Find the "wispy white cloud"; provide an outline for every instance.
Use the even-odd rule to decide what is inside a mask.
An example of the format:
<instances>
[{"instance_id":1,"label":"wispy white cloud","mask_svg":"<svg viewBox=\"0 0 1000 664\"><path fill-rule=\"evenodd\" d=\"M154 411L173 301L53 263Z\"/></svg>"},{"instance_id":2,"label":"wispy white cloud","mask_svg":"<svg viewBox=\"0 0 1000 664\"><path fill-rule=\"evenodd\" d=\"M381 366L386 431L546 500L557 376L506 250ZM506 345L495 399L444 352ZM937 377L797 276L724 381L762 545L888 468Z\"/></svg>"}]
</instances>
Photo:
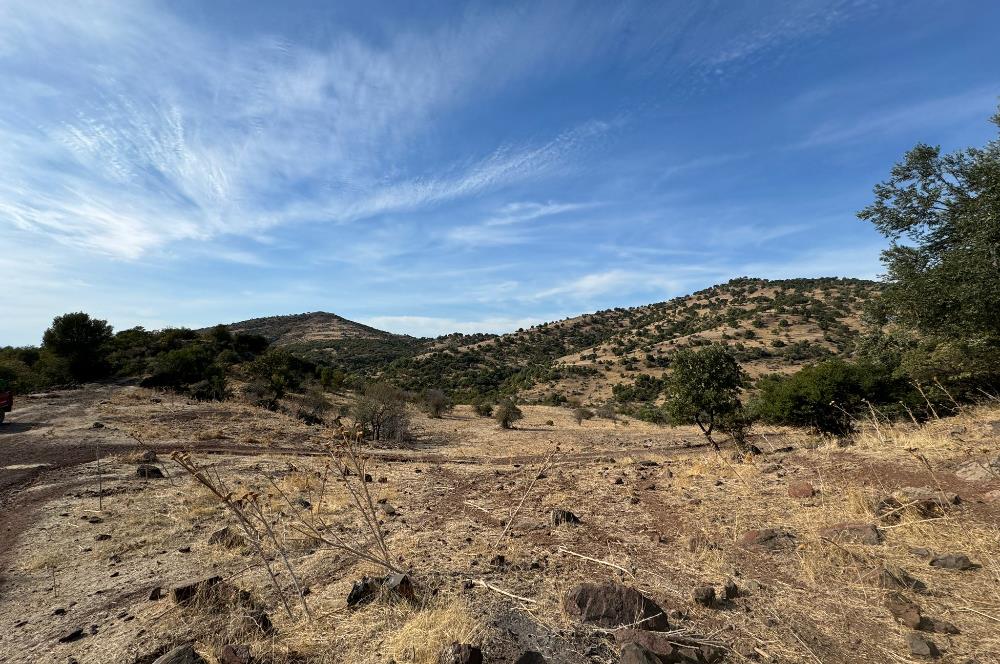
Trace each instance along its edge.
<instances>
[{"instance_id":1,"label":"wispy white cloud","mask_svg":"<svg viewBox=\"0 0 1000 664\"><path fill-rule=\"evenodd\" d=\"M638 270L613 269L586 274L569 280L550 288L544 289L531 294L529 298L535 300L542 300L556 298L565 298L577 300L584 300L613 293L627 293L659 291L664 293L677 291L682 284L679 280L666 274L669 270Z\"/></svg>"}]
</instances>

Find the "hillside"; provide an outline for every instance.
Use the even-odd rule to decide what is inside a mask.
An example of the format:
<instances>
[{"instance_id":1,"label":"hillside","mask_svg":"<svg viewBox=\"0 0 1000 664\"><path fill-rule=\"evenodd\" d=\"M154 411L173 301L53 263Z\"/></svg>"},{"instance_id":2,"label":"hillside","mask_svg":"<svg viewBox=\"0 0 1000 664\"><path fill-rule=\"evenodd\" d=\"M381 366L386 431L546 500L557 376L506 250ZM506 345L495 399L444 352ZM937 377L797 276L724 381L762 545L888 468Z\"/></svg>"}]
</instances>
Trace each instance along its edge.
<instances>
[{"instance_id":1,"label":"hillside","mask_svg":"<svg viewBox=\"0 0 1000 664\"><path fill-rule=\"evenodd\" d=\"M806 363L830 356L850 353L860 328L860 308L879 288L873 281L833 278L777 280L741 278L672 300L633 308L615 308L548 323L504 335L458 333L431 339L389 333L324 312L253 319L229 325L231 330L261 334L279 346L318 363L336 367L363 378L386 378L410 390L441 387L464 399L516 390L529 399L557 403L570 398L593 404L609 399L616 384L630 385L638 375L661 376L669 364L670 354L677 349L717 342L728 345L752 376L773 372L790 372Z\"/></svg>"},{"instance_id":2,"label":"hillside","mask_svg":"<svg viewBox=\"0 0 1000 664\"><path fill-rule=\"evenodd\" d=\"M670 354L677 349L717 342L728 345L751 375L793 371L803 364L825 357L850 353L859 330L862 305L880 288L872 281L836 278L775 280L741 278L669 301L632 308L616 308L541 325L462 346L434 347L423 354L398 360L385 370L385 375L409 387L439 386L468 393L518 389L525 397L556 402L566 397L594 403L609 398L615 383L631 383L640 373L659 377L669 365Z\"/></svg>"}]
</instances>

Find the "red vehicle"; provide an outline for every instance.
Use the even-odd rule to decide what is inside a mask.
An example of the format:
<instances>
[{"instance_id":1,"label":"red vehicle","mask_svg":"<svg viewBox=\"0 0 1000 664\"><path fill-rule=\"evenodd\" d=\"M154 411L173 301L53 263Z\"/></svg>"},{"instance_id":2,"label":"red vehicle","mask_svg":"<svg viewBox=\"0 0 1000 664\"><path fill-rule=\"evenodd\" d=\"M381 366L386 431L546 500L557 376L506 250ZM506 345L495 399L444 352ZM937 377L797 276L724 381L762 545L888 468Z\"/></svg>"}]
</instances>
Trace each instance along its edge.
<instances>
[{"instance_id":1,"label":"red vehicle","mask_svg":"<svg viewBox=\"0 0 1000 664\"><path fill-rule=\"evenodd\" d=\"M8 390L6 392L1 385L0 388L0 424L4 421L6 412L12 411L14 393Z\"/></svg>"}]
</instances>

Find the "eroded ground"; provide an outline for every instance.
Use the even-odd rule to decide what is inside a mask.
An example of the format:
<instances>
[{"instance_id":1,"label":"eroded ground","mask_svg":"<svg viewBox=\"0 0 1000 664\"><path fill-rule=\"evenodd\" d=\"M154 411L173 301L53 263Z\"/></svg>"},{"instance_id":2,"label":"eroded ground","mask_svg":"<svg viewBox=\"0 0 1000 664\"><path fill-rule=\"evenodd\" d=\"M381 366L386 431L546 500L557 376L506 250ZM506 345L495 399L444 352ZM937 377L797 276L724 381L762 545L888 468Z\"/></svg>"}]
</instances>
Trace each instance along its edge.
<instances>
[{"instance_id":1,"label":"eroded ground","mask_svg":"<svg viewBox=\"0 0 1000 664\"><path fill-rule=\"evenodd\" d=\"M348 609L346 599L356 579L385 571L308 536L306 525L322 522L349 540L372 544L343 484L329 479L331 432L245 405L191 403L177 397L120 385L23 401L0 432L4 511L0 590L0 662L150 662L170 647L191 641L208 662L218 661L225 645L246 645L259 662L436 662L442 647L455 641L482 646L486 662L514 662L524 651L539 651L549 662L616 662L619 650L614 631L581 624L565 612L562 599L578 582L614 580L643 591L669 613L674 636L717 644L728 662L922 662L910 649L913 634L933 644L945 662L1000 662L1000 482L989 464L1000 451L1000 409L982 409L916 430L872 429L846 449L789 433L767 432L755 442L767 453L744 463L705 447L694 431L598 421L576 425L567 409L528 406L516 430L506 431L460 407L440 421L414 414L415 441L398 449L369 450L370 489L395 567L411 572L416 602L383 600ZM281 547L266 550L291 616L251 546L209 544L210 535L237 521L215 496L169 459L173 449L193 449L192 458L236 496L254 490ZM166 592L183 581L217 575L253 600L178 606ZM733 580L739 596L703 607L691 595L701 585L722 586ZM885 602L902 598L917 605L925 622L915 630L900 623ZM962 571L930 565L940 554L964 554L976 566ZM136 470L152 451L165 477L143 479ZM280 554L284 552L304 588L307 617ZM580 524L552 526L554 509L571 510ZM919 587L887 588L893 578L916 579ZM163 599L150 599L153 588L163 588ZM261 629L260 611L274 629Z\"/></svg>"}]
</instances>

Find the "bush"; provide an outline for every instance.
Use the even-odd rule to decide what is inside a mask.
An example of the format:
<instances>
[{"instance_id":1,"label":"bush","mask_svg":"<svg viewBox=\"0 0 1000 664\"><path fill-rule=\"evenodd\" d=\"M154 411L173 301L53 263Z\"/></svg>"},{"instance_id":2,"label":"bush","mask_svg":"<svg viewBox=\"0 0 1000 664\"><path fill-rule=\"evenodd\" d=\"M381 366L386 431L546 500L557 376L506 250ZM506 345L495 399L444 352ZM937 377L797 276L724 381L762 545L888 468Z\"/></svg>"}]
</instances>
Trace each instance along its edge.
<instances>
[{"instance_id":1,"label":"bush","mask_svg":"<svg viewBox=\"0 0 1000 664\"><path fill-rule=\"evenodd\" d=\"M710 441L712 432L722 419L733 414L741 408L740 393L749 383L749 377L729 351L721 345L712 345L699 350L682 349L674 355L671 372L666 383L668 397L665 405L666 413L673 424L696 423Z\"/></svg>"},{"instance_id":2,"label":"bush","mask_svg":"<svg viewBox=\"0 0 1000 664\"><path fill-rule=\"evenodd\" d=\"M753 411L765 421L776 424L806 427L824 435L846 437L854 432L854 418L865 405L866 400L874 404L895 404L906 395L905 385L886 371L869 363L851 363L838 359L831 359L818 364L807 366L791 376L764 376L757 382L758 394L754 401Z\"/></svg>"},{"instance_id":3,"label":"bush","mask_svg":"<svg viewBox=\"0 0 1000 664\"><path fill-rule=\"evenodd\" d=\"M355 401L352 411L353 418L361 426L363 434L367 439L379 442L387 441L400 442L408 435L408 421L405 394L397 388L387 383L371 383L365 386Z\"/></svg>"},{"instance_id":4,"label":"bush","mask_svg":"<svg viewBox=\"0 0 1000 664\"><path fill-rule=\"evenodd\" d=\"M578 425L582 425L582 421L592 419L595 415L593 411L583 407L579 407L573 410L573 417Z\"/></svg>"},{"instance_id":5,"label":"bush","mask_svg":"<svg viewBox=\"0 0 1000 664\"><path fill-rule=\"evenodd\" d=\"M112 339L112 328L106 321L91 318L87 313L77 312L56 317L43 336L43 347L67 361L69 372L73 379L80 381L91 380L108 376L110 368L107 359Z\"/></svg>"},{"instance_id":6,"label":"bush","mask_svg":"<svg viewBox=\"0 0 1000 664\"><path fill-rule=\"evenodd\" d=\"M493 405L486 401L479 401L473 404L473 409L476 414L482 417L491 417L493 413Z\"/></svg>"},{"instance_id":7,"label":"bush","mask_svg":"<svg viewBox=\"0 0 1000 664\"><path fill-rule=\"evenodd\" d=\"M523 419L523 413L511 399L506 399L496 406L494 417L503 429L509 429L513 428L513 423L518 420Z\"/></svg>"},{"instance_id":8,"label":"bush","mask_svg":"<svg viewBox=\"0 0 1000 664\"><path fill-rule=\"evenodd\" d=\"M441 418L445 412L450 411L453 406L446 394L441 389L425 389L422 395L422 401L424 409L430 418Z\"/></svg>"}]
</instances>

